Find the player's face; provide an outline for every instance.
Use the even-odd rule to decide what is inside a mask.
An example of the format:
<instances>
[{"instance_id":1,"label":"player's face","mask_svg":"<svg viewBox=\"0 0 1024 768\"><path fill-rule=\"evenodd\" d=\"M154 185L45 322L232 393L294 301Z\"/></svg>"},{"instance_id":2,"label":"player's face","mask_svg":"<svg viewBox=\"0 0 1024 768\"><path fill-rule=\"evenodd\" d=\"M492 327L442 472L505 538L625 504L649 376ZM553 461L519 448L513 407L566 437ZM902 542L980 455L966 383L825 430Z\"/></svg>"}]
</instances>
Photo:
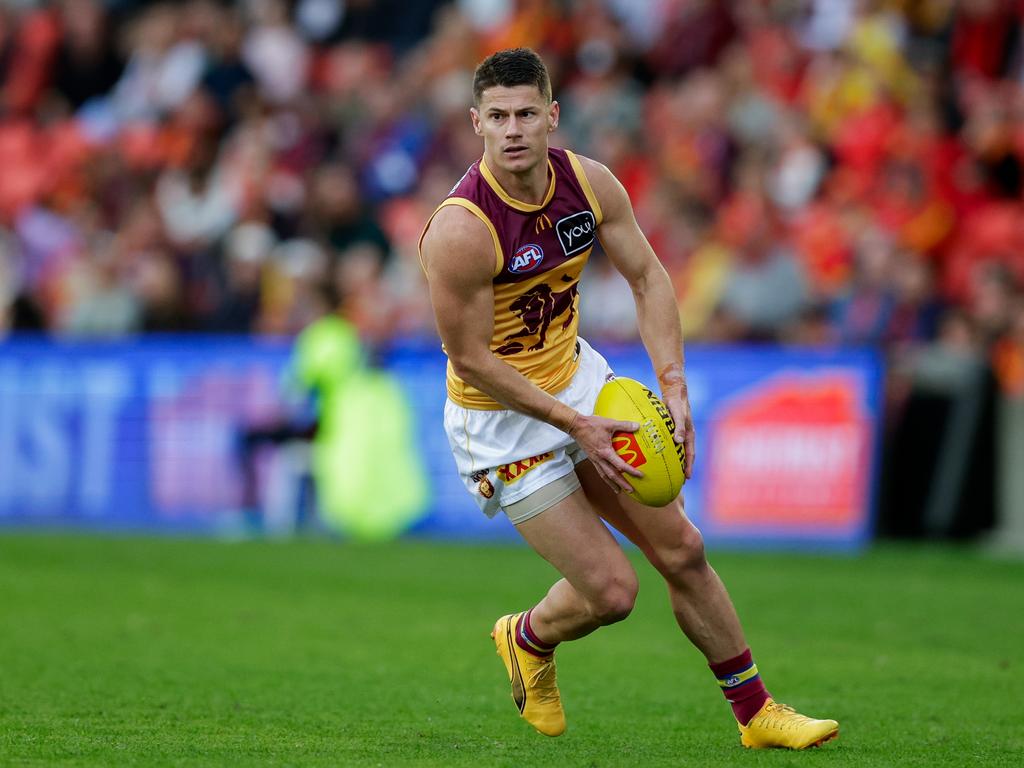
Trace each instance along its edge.
<instances>
[{"instance_id":1,"label":"player's face","mask_svg":"<svg viewBox=\"0 0 1024 768\"><path fill-rule=\"evenodd\" d=\"M479 106L472 109L471 114L475 132L484 139L484 152L488 165L512 173L525 173L547 160L548 134L556 129L558 123L559 107L557 102L547 102L535 85L521 85L512 87L496 86L483 91Z\"/></svg>"}]
</instances>

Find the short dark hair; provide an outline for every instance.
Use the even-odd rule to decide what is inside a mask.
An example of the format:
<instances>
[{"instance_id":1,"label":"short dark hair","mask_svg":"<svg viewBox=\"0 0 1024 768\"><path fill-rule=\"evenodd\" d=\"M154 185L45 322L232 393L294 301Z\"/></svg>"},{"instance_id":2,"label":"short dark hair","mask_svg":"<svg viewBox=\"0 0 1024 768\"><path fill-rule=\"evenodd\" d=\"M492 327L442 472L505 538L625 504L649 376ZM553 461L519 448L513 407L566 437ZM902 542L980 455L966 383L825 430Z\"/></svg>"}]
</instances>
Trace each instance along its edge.
<instances>
[{"instance_id":1,"label":"short dark hair","mask_svg":"<svg viewBox=\"0 0 1024 768\"><path fill-rule=\"evenodd\" d=\"M509 87L534 84L548 103L552 98L551 84L546 66L538 54L529 48L513 48L499 51L491 55L478 65L474 74L473 88L474 104L479 105L484 91L494 86Z\"/></svg>"}]
</instances>

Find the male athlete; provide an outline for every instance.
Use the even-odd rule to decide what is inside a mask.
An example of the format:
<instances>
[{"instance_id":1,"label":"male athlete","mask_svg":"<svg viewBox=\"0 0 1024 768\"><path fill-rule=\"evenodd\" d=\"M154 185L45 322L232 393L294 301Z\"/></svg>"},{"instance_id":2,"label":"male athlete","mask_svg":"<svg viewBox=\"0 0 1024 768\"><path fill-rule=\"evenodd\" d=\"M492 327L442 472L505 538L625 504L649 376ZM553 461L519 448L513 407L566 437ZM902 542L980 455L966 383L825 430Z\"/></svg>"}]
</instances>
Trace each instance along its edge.
<instances>
[{"instance_id":1,"label":"male athlete","mask_svg":"<svg viewBox=\"0 0 1024 768\"><path fill-rule=\"evenodd\" d=\"M684 514L681 498L663 508L646 508L623 493L631 489L623 474L641 476L612 450L612 433L637 430L638 425L592 415L597 393L612 374L605 360L578 336L578 279L597 239L633 289L641 336L658 378L662 396L676 423L675 439L685 446L685 476L693 473L694 437L684 373L680 322L671 282L636 222L625 189L604 165L547 144L560 119L544 63L531 49L495 52L475 71L472 126L484 143L483 159L473 164L428 221L421 242L421 256L440 333L448 358L445 426L460 475L484 514L505 513L529 545L563 575L531 610L498 618L492 634L511 681L513 698L522 716L541 733L555 737L565 730L565 719L556 682L553 654L559 642L577 639L629 615L638 590L637 577L621 547L602 522L602 518L634 542L665 579L678 625L704 655L733 709L744 746L801 749L823 743L839 733L836 721L811 719L773 701L760 678L728 594L704 555L701 535Z\"/></svg>"}]
</instances>

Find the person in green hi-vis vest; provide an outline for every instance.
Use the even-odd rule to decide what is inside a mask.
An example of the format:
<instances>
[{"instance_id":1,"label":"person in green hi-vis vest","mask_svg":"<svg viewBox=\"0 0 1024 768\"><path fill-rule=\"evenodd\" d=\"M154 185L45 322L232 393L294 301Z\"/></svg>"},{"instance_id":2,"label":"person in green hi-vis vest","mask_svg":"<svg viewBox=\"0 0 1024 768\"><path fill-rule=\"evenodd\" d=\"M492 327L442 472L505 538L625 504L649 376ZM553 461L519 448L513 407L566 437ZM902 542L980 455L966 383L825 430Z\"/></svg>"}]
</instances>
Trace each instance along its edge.
<instances>
[{"instance_id":1,"label":"person in green hi-vis vest","mask_svg":"<svg viewBox=\"0 0 1024 768\"><path fill-rule=\"evenodd\" d=\"M421 459L416 450L415 425L411 407L394 376L367 363L365 351L354 326L333 311L310 324L297 338L290 373L294 383L317 396L318 425L312 450L312 471L321 518L330 529L357 540L386 540L401 534L426 513L429 497L428 484Z\"/></svg>"}]
</instances>

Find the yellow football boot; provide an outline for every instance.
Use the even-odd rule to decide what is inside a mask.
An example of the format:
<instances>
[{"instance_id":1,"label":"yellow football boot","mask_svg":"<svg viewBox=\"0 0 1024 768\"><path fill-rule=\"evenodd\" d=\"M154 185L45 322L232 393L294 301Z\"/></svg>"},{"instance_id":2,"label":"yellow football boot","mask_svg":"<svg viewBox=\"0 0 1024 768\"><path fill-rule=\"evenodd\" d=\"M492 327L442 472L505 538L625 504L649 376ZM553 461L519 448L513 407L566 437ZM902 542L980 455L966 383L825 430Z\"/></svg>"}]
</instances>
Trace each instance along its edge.
<instances>
[{"instance_id":1,"label":"yellow football boot","mask_svg":"<svg viewBox=\"0 0 1024 768\"><path fill-rule=\"evenodd\" d=\"M741 744L748 748L785 748L797 750L818 746L838 736L839 727L837 722L829 719L823 720L813 719L799 714L790 706L775 702L770 697L746 726L738 725L741 736Z\"/></svg>"},{"instance_id":2,"label":"yellow football boot","mask_svg":"<svg viewBox=\"0 0 1024 768\"><path fill-rule=\"evenodd\" d=\"M557 736L563 733L566 726L564 714L556 681L556 673L553 654L546 657L538 657L523 650L515 642L516 627L520 614L502 616L496 623L491 635L495 642L498 654L504 663L511 682L512 697L522 717L541 733L550 736Z\"/></svg>"}]
</instances>

